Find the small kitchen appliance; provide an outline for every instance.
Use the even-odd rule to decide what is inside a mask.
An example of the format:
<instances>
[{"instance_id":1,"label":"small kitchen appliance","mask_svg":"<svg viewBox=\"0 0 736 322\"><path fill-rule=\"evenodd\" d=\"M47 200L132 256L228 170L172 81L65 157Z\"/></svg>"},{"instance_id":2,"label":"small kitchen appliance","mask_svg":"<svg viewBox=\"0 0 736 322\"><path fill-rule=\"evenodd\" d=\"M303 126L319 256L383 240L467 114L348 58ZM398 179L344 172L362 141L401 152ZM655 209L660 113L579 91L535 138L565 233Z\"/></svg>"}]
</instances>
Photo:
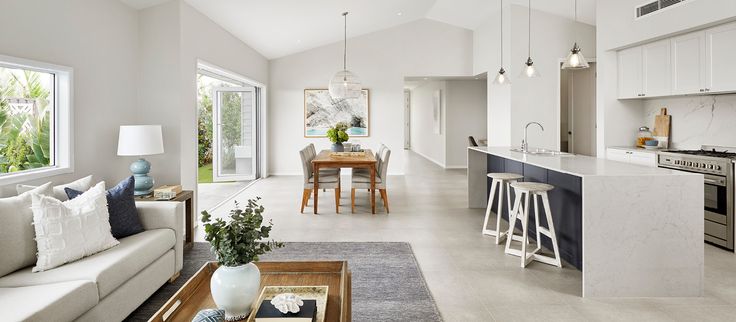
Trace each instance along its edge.
<instances>
[{"instance_id":1,"label":"small kitchen appliance","mask_svg":"<svg viewBox=\"0 0 736 322\"><path fill-rule=\"evenodd\" d=\"M734 164L736 160L736 147L709 146L705 145L699 150L671 150L658 152L658 167L667 168L696 173L704 174L704 199L705 241L730 250L734 250Z\"/></svg>"}]
</instances>

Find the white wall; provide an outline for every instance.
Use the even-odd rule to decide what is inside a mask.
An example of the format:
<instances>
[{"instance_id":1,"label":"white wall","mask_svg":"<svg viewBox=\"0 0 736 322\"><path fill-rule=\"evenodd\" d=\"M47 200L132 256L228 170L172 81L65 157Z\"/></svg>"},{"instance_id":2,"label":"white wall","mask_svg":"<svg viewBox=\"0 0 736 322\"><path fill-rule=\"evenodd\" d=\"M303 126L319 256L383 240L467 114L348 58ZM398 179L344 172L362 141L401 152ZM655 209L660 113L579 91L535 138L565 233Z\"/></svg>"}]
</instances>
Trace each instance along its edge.
<instances>
[{"instance_id":1,"label":"white wall","mask_svg":"<svg viewBox=\"0 0 736 322\"><path fill-rule=\"evenodd\" d=\"M568 53L576 40L582 49L586 58L594 58L596 53L595 38L595 27L582 23L577 23L572 20L534 10L532 12L531 54L535 65L542 76L538 78L519 77L528 55L528 11L527 7L511 5L511 37L514 41L511 45L511 54L510 73L512 77L511 94L511 142L514 146L522 144L524 125L535 120L544 126L545 132L533 127L528 130L528 138L530 146L552 149L560 149L558 138L559 128L558 120L559 114L560 62Z\"/></svg>"},{"instance_id":2,"label":"white wall","mask_svg":"<svg viewBox=\"0 0 736 322\"><path fill-rule=\"evenodd\" d=\"M152 173L160 183L182 183L185 188L196 190L197 162L197 137L196 76L197 60L201 59L264 84L268 83L268 62L265 58L184 2L180 0L176 0L142 10L140 14L141 62L140 67L139 122L164 124L165 154L149 158L153 165Z\"/></svg>"},{"instance_id":3,"label":"white wall","mask_svg":"<svg viewBox=\"0 0 736 322\"><path fill-rule=\"evenodd\" d=\"M424 19L348 40L348 68L360 77L364 87L370 90L370 138L358 138L364 146L376 149L382 142L395 151L403 150L403 81L405 76L463 76L472 74L472 57L473 47L471 31L431 20ZM342 66L342 43L336 43L270 61L269 122L269 172L273 174L301 174L297 151L312 141L320 149L329 148L328 139L309 139L303 137L303 91L307 88L326 88L329 80ZM403 155L395 152L388 171L393 174L404 173Z\"/></svg>"},{"instance_id":4,"label":"white wall","mask_svg":"<svg viewBox=\"0 0 736 322\"><path fill-rule=\"evenodd\" d=\"M474 73L488 72L488 108L487 121L489 145L494 146L520 145L523 134L523 125L533 120L543 124L546 132L529 131L529 141L535 146L553 149L559 149L557 115L559 80L559 63L567 54L576 40L588 58L595 57L596 48L595 39L595 27L536 10L532 10L532 57L542 76L533 80L519 77L527 57L528 11L526 6L505 5L503 21L504 66L512 82L512 86L496 86L491 83L500 66L500 50L499 46L500 28L500 17L498 12L488 18L486 22L474 30Z\"/></svg>"},{"instance_id":5,"label":"white wall","mask_svg":"<svg viewBox=\"0 0 736 322\"><path fill-rule=\"evenodd\" d=\"M427 81L417 84L419 85L411 90L411 150L419 154L442 167L446 167L446 160L447 108L447 101L448 93L446 81ZM436 91L440 91L441 116L440 121L440 134L434 132L434 95Z\"/></svg>"},{"instance_id":6,"label":"white wall","mask_svg":"<svg viewBox=\"0 0 736 322\"><path fill-rule=\"evenodd\" d=\"M503 37L501 33L501 12L496 12L487 18L485 22L473 31L474 67L474 74L488 73L487 92L487 137L489 146L511 146L511 90L509 86L492 86L492 80L502 65L508 70L510 65L511 25L509 17L510 11L509 5L505 4L503 8ZM500 44L503 40L503 65L501 61L501 51Z\"/></svg>"},{"instance_id":7,"label":"white wall","mask_svg":"<svg viewBox=\"0 0 736 322\"><path fill-rule=\"evenodd\" d=\"M164 154L145 157L152 163L151 174L156 180L155 185L180 183L179 171L181 167L180 132L182 99L179 84L180 67L179 52L181 46L179 5L178 1L172 1L140 11L139 21L140 57L138 85L139 83L136 123L155 124L162 124L164 144ZM192 189L190 185L185 189Z\"/></svg>"},{"instance_id":8,"label":"white wall","mask_svg":"<svg viewBox=\"0 0 736 322\"><path fill-rule=\"evenodd\" d=\"M636 130L639 125L646 121L645 102L640 100L617 101L617 57L614 49L664 37L736 18L736 0L723 0L691 1L638 20L633 18L633 8L643 2L639 0L622 0L620 1L597 1L597 52L598 72L597 83L598 155L605 155L605 147L619 145L631 145L636 135Z\"/></svg>"},{"instance_id":9,"label":"white wall","mask_svg":"<svg viewBox=\"0 0 736 322\"><path fill-rule=\"evenodd\" d=\"M660 114L660 108L666 107L671 118L671 148L680 149L698 149L703 145L718 145L732 147L736 147L736 128L733 124L736 120L736 94L724 95L693 96L656 99L643 101L646 118L643 124L653 127L656 114Z\"/></svg>"},{"instance_id":10,"label":"white wall","mask_svg":"<svg viewBox=\"0 0 736 322\"><path fill-rule=\"evenodd\" d=\"M74 81L73 105L75 173L42 179L33 183L42 183L47 181L62 182L93 173L97 179L115 183L129 174L128 165L132 160L116 156L118 129L119 125L135 121L138 32L138 13L116 0L71 0L65 1L45 0L28 0L22 1L0 0L2 16L0 20L0 54L46 62L72 67L74 71ZM2 187L2 195L15 193L13 187Z\"/></svg>"},{"instance_id":11,"label":"white wall","mask_svg":"<svg viewBox=\"0 0 736 322\"><path fill-rule=\"evenodd\" d=\"M487 134L487 86L485 80L451 80L446 82L446 114L445 120L446 138L446 168L467 168L467 158L468 136L473 136L476 140L485 138Z\"/></svg>"}]
</instances>

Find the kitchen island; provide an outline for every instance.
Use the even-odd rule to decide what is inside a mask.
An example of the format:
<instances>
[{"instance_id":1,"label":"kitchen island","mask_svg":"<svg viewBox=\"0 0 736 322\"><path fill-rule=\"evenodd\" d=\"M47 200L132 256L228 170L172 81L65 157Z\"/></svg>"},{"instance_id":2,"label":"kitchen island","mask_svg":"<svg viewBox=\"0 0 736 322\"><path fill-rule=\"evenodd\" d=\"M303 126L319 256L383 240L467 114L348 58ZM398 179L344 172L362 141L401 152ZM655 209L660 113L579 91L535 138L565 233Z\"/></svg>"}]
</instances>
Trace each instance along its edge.
<instances>
[{"instance_id":1,"label":"kitchen island","mask_svg":"<svg viewBox=\"0 0 736 322\"><path fill-rule=\"evenodd\" d=\"M486 176L490 172L510 172L524 175L524 181L546 182L556 187L548 194L562 260L582 271L582 293L584 297L680 297L703 296L704 266L703 175L631 164L586 156L568 154L536 155L514 152L508 147L470 147L468 151L468 204L470 208L486 208L491 179ZM530 236L535 236L533 218L530 218ZM549 248L551 244L544 236L541 243ZM508 215L505 208L501 216L508 222ZM540 221L546 225L541 208Z\"/></svg>"}]
</instances>

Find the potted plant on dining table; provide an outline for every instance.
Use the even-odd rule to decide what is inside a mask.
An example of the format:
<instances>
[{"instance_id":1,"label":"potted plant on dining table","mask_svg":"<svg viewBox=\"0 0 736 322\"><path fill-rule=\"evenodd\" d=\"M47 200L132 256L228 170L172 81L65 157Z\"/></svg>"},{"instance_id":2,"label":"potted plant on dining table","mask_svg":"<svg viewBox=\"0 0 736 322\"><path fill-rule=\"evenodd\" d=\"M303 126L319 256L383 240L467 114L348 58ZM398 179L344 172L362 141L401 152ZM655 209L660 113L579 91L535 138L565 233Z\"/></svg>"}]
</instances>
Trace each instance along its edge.
<instances>
[{"instance_id":1,"label":"potted plant on dining table","mask_svg":"<svg viewBox=\"0 0 736 322\"><path fill-rule=\"evenodd\" d=\"M349 140L349 135L346 133L349 127L346 122L338 122L334 127L330 127L326 133L329 140L333 143L331 149L334 152L344 152L344 147L342 143Z\"/></svg>"},{"instance_id":2,"label":"potted plant on dining table","mask_svg":"<svg viewBox=\"0 0 736 322\"><path fill-rule=\"evenodd\" d=\"M230 321L235 321L243 319L250 313L252 304L258 295L260 288L260 272L254 262L258 260L258 256L277 248L283 247L283 243L263 240L269 237L273 225L270 220L267 225L262 225L264 208L258 202L261 198L249 199L245 208L241 210L237 201L234 209L230 211L228 221L218 218L213 220L207 211L202 211L202 220L205 230L205 239L210 243L219 263L218 269L213 273L210 283L212 297L217 307L225 311L225 320Z\"/></svg>"}]
</instances>

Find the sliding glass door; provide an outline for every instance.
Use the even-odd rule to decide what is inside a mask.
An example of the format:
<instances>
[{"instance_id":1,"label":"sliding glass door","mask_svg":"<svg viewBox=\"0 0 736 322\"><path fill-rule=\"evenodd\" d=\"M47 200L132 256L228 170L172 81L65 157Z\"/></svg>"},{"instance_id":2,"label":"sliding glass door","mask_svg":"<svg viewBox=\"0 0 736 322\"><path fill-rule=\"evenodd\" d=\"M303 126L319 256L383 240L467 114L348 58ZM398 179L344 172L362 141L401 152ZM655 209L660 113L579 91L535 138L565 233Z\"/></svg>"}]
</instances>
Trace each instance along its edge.
<instances>
[{"instance_id":1,"label":"sliding glass door","mask_svg":"<svg viewBox=\"0 0 736 322\"><path fill-rule=\"evenodd\" d=\"M252 180L256 179L257 173L257 91L255 87L217 87L213 89L213 142L213 182Z\"/></svg>"}]
</instances>

